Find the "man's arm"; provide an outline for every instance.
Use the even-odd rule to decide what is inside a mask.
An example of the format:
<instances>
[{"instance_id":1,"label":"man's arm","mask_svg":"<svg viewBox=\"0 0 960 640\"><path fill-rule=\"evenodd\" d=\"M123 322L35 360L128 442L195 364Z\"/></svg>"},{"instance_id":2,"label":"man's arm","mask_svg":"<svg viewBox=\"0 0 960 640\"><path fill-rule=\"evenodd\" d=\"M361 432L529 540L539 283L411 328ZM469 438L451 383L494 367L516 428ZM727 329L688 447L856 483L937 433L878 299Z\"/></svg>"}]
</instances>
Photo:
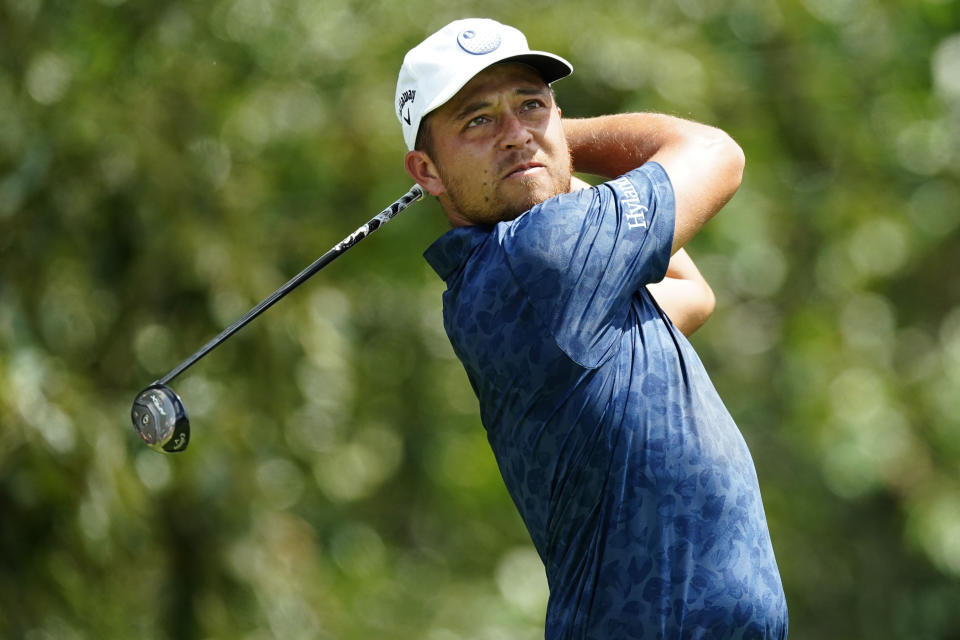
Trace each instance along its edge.
<instances>
[{"instance_id":1,"label":"man's arm","mask_svg":"<svg viewBox=\"0 0 960 640\"><path fill-rule=\"evenodd\" d=\"M744 164L743 151L727 134L716 128L662 114L636 113L580 119L565 119L563 123L575 170L613 179L651 160L663 165L673 185L676 206L676 218L672 252L676 253L733 195L739 187Z\"/></svg>"},{"instance_id":2,"label":"man's arm","mask_svg":"<svg viewBox=\"0 0 960 640\"><path fill-rule=\"evenodd\" d=\"M672 257L669 263L665 278L661 282L648 284L647 289L673 323L685 336L689 336L704 324L714 309L715 297L711 288L685 250L680 248Z\"/></svg>"},{"instance_id":3,"label":"man's arm","mask_svg":"<svg viewBox=\"0 0 960 640\"><path fill-rule=\"evenodd\" d=\"M713 127L661 114L637 113L581 119L565 119L563 123L575 170L613 179L651 160L664 166L673 186L676 208L672 255L664 281L648 285L648 289L674 324L688 336L701 326L713 311L715 300L713 292L691 259L682 248L691 237L728 202L740 185L744 164L743 151L727 134Z\"/></svg>"}]
</instances>

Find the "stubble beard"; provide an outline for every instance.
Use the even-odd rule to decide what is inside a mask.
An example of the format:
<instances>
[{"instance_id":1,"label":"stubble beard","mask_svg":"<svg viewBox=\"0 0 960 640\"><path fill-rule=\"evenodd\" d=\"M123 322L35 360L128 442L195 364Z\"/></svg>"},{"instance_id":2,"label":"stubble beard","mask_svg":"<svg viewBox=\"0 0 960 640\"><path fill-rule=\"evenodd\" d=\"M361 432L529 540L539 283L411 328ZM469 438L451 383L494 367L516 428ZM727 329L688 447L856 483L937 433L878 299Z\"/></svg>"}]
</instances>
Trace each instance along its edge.
<instances>
[{"instance_id":1,"label":"stubble beard","mask_svg":"<svg viewBox=\"0 0 960 640\"><path fill-rule=\"evenodd\" d=\"M464 218L475 224L495 224L502 221L512 220L535 206L552 197L570 191L572 171L572 156L567 152L566 166L547 168L550 181L543 183L534 176L517 178L515 184L520 189L512 189L517 194L506 196L499 195L499 183L491 189L488 182L482 182L481 195L477 195L467 182L457 177L446 174L441 165L437 167L444 185L446 197L453 208Z\"/></svg>"}]
</instances>

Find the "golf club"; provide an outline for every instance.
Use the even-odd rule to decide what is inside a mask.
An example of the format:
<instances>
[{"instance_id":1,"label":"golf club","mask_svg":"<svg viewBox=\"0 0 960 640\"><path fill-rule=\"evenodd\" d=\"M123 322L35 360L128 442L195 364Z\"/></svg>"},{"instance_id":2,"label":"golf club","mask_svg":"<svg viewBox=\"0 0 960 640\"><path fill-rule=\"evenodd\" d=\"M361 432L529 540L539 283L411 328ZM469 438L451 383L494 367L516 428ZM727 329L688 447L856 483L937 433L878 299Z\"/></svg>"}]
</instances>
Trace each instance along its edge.
<instances>
[{"instance_id":1,"label":"golf club","mask_svg":"<svg viewBox=\"0 0 960 640\"><path fill-rule=\"evenodd\" d=\"M408 192L340 242L236 321L164 376L141 391L135 398L131 412L131 418L134 428L144 443L155 450L169 453L182 451L188 446L190 433L188 416L180 398L167 384L271 306L360 241L382 226L411 204L422 198L424 193L420 186L414 185Z\"/></svg>"}]
</instances>

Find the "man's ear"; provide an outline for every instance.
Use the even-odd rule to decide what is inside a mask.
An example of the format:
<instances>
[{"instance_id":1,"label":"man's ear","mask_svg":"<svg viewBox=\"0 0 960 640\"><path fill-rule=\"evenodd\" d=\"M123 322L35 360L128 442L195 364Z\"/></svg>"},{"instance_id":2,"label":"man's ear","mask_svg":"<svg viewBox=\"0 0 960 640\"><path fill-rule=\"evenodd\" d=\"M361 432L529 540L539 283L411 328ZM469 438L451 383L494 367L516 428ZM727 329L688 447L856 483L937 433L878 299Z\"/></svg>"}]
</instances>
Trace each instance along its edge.
<instances>
[{"instance_id":1,"label":"man's ear","mask_svg":"<svg viewBox=\"0 0 960 640\"><path fill-rule=\"evenodd\" d=\"M414 150L407 153L405 160L405 167L409 175L422 187L429 193L434 196L438 196L446 191L439 176L439 172L435 164L426 152L419 150Z\"/></svg>"}]
</instances>

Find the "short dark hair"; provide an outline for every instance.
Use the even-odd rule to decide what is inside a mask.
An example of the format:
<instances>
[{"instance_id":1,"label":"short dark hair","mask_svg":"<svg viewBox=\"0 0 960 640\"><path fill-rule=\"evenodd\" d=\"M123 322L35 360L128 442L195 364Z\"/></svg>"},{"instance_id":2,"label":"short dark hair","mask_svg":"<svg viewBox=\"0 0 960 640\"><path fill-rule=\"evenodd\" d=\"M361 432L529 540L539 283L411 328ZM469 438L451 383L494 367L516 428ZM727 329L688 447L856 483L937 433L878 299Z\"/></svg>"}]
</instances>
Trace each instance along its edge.
<instances>
[{"instance_id":1,"label":"short dark hair","mask_svg":"<svg viewBox=\"0 0 960 640\"><path fill-rule=\"evenodd\" d=\"M427 113L421 120L415 141L414 149L422 151L433 157L433 139L430 124L430 118L433 113Z\"/></svg>"}]
</instances>

